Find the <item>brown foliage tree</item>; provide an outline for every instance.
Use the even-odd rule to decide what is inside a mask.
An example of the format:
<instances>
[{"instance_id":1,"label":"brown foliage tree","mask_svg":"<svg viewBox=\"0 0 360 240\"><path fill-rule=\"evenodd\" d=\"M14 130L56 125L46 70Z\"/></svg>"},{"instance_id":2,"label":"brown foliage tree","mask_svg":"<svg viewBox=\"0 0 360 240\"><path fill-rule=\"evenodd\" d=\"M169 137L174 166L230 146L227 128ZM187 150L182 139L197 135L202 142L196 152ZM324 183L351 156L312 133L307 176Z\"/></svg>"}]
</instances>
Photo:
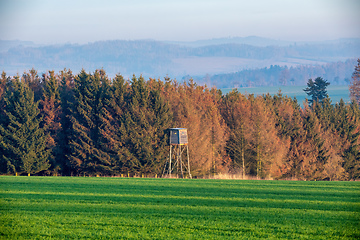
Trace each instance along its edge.
<instances>
[{"instance_id":1,"label":"brown foliage tree","mask_svg":"<svg viewBox=\"0 0 360 240\"><path fill-rule=\"evenodd\" d=\"M48 135L47 144L49 148L53 148L58 141L58 134L61 127L60 121L61 109L61 103L59 91L59 84L60 84L58 76L55 76L54 71L49 71L48 74L44 74L42 81L44 85L43 98L40 102L41 115L43 116L43 126L47 135Z\"/></svg>"},{"instance_id":2,"label":"brown foliage tree","mask_svg":"<svg viewBox=\"0 0 360 240\"><path fill-rule=\"evenodd\" d=\"M210 91L207 87L198 86L191 80L187 83L179 84L175 81L172 84L168 78L163 93L165 97L169 102L171 110L172 109L174 121L173 120L174 127L188 128L190 159L191 170L193 175L201 176L221 172L227 165L226 158L224 158L225 153L226 133L226 126L220 114L219 107L219 97L216 91Z\"/></svg>"}]
</instances>

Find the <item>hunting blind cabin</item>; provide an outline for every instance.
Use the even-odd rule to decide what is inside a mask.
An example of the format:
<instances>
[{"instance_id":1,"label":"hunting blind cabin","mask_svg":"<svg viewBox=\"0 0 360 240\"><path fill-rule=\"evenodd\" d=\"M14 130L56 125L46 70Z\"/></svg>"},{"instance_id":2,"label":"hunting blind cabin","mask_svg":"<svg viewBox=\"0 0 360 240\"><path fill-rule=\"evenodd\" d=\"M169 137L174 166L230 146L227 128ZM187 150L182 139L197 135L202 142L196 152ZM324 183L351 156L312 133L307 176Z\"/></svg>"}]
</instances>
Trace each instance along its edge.
<instances>
[{"instance_id":1,"label":"hunting blind cabin","mask_svg":"<svg viewBox=\"0 0 360 240\"><path fill-rule=\"evenodd\" d=\"M167 175L171 178L174 173L178 178L179 174L181 178L188 176L190 179L191 177L189 159L188 141L187 128L170 128L169 131L169 136L170 152L169 157L164 166L163 176ZM186 154L187 161L182 160Z\"/></svg>"}]
</instances>

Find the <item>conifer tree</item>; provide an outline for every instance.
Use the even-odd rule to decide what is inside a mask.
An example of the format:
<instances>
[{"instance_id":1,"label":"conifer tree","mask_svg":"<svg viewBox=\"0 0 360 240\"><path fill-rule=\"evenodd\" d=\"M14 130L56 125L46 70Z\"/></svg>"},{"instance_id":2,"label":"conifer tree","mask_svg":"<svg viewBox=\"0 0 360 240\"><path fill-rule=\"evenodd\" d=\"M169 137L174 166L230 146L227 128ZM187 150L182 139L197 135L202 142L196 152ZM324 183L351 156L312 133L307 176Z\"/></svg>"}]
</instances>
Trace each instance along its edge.
<instances>
[{"instance_id":1,"label":"conifer tree","mask_svg":"<svg viewBox=\"0 0 360 240\"><path fill-rule=\"evenodd\" d=\"M138 173L147 173L154 172L160 175L161 171L161 168L166 158L165 155L165 130L170 128L171 116L168 105L164 101L160 93L160 89L155 86L148 86L141 75L138 79L134 75L131 82L131 89L127 97L126 113L124 115L122 124L123 128L122 141L125 148L123 152L123 168Z\"/></svg>"},{"instance_id":2,"label":"conifer tree","mask_svg":"<svg viewBox=\"0 0 360 240\"><path fill-rule=\"evenodd\" d=\"M5 72L3 71L1 76L0 83L0 119L4 118L4 116L2 116L3 112L2 110L4 109L5 103L3 97L3 96L5 93L6 88L6 84L10 81L10 77L7 77Z\"/></svg>"},{"instance_id":3,"label":"conifer tree","mask_svg":"<svg viewBox=\"0 0 360 240\"><path fill-rule=\"evenodd\" d=\"M171 87L169 82L165 83L165 92L164 90L165 99L169 99L174 118L173 127L182 127L188 129L190 163L192 175L199 176L214 174L222 171L228 167L228 159L226 156L225 147L227 139L226 129L226 125L220 113L218 93L203 86L199 86L191 79L187 83L181 84L174 81Z\"/></svg>"},{"instance_id":4,"label":"conifer tree","mask_svg":"<svg viewBox=\"0 0 360 240\"><path fill-rule=\"evenodd\" d=\"M321 123L317 117L315 112L309 108L304 109L304 129L306 132L306 140L310 143L311 147L309 145L309 150L311 154L311 157L308 162L304 162L302 165L302 174L305 179L312 180L316 179L317 180L322 180L322 171L324 170L324 166L327 162L329 158L329 150L324 143L325 142L322 136L323 129Z\"/></svg>"},{"instance_id":5,"label":"conifer tree","mask_svg":"<svg viewBox=\"0 0 360 240\"><path fill-rule=\"evenodd\" d=\"M111 86L111 96L108 103L108 115L107 119L109 128L108 131L109 135L108 139L107 144L111 150L112 154L113 162L113 169L115 174L121 174L123 171L127 173L129 169L124 168L123 163L126 162L124 156L124 151L126 152L124 141L126 140L126 131L124 127L123 120L124 114L126 111L126 103L125 98L129 91L129 84L124 80L123 75L117 74L113 80Z\"/></svg>"},{"instance_id":6,"label":"conifer tree","mask_svg":"<svg viewBox=\"0 0 360 240\"><path fill-rule=\"evenodd\" d=\"M7 81L9 80L7 76L6 78L6 73L3 71L1 75L0 82L0 100L2 96L5 91Z\"/></svg>"},{"instance_id":7,"label":"conifer tree","mask_svg":"<svg viewBox=\"0 0 360 240\"><path fill-rule=\"evenodd\" d=\"M42 96L43 84L40 77L39 76L37 70L36 71L33 67L29 72L24 72L23 76L22 74L22 79L29 87L34 93L34 99L36 102L40 100L41 100Z\"/></svg>"},{"instance_id":8,"label":"conifer tree","mask_svg":"<svg viewBox=\"0 0 360 240\"><path fill-rule=\"evenodd\" d=\"M71 111L68 117L70 118L71 124L70 128L67 134L69 138L69 149L70 151L67 157L69 161L70 168L77 174L83 172L83 166L84 162L88 160L90 153L91 155L90 129L89 129L92 124L88 115L91 111L89 104L89 98L84 94L90 94L88 89L90 82L90 76L83 70L75 77L74 100L71 104L70 102L69 110Z\"/></svg>"},{"instance_id":9,"label":"conifer tree","mask_svg":"<svg viewBox=\"0 0 360 240\"><path fill-rule=\"evenodd\" d=\"M71 130L71 107L74 102L74 90L75 86L74 77L71 70L63 69L65 70L60 71L59 75L60 83L60 90L59 88L61 103L61 107L60 124L61 128L59 134L58 142L59 150L57 159L57 163L60 167L63 174L70 174L71 172L70 164L67 157L70 155L70 148L69 144L71 139L70 140Z\"/></svg>"},{"instance_id":10,"label":"conifer tree","mask_svg":"<svg viewBox=\"0 0 360 240\"><path fill-rule=\"evenodd\" d=\"M114 157L117 153L117 146L116 142L114 138L114 126L112 125L113 117L110 112L110 99L112 98L110 82L105 72L102 68L101 70L96 70L92 77L96 95L93 109L93 115L95 126L93 130L92 137L95 145L95 149L92 161L90 166L96 173L101 174L111 175L113 172L113 163Z\"/></svg>"},{"instance_id":11,"label":"conifer tree","mask_svg":"<svg viewBox=\"0 0 360 240\"><path fill-rule=\"evenodd\" d=\"M223 99L221 113L225 121L229 128L229 138L226 145L226 150L228 154L232 160L231 165L231 172L237 173L240 169L243 178L245 178L245 157L247 146L247 141L248 125L247 121L249 120L248 116L250 115L250 108L247 99L236 90L234 90L227 94Z\"/></svg>"},{"instance_id":12,"label":"conifer tree","mask_svg":"<svg viewBox=\"0 0 360 240\"><path fill-rule=\"evenodd\" d=\"M78 174L112 174L111 159L108 153L102 149L101 137L102 133L102 125L104 106L104 89L108 89L105 74L97 70L94 75L88 74L83 69L75 79L74 100L70 105L71 111L71 116L69 116L71 123L69 131L69 144L70 152L68 156L70 167Z\"/></svg>"},{"instance_id":13,"label":"conifer tree","mask_svg":"<svg viewBox=\"0 0 360 240\"><path fill-rule=\"evenodd\" d=\"M344 168L349 175L349 178L354 180L356 179L360 179L360 110L358 104L353 101L348 108L346 116L346 121L343 127L348 137L349 145L347 149L343 153L344 160L343 165Z\"/></svg>"},{"instance_id":14,"label":"conifer tree","mask_svg":"<svg viewBox=\"0 0 360 240\"><path fill-rule=\"evenodd\" d=\"M323 103L317 103L313 104L312 109L318 119L322 129L319 135L324 143L324 148L326 149L328 157L327 156L327 161L324 165L324 171L322 176L324 179L339 180L345 180L347 177L344 168L342 167L344 160L343 156L343 152L347 147L349 143L348 138L348 134L344 134L344 125L347 121L346 116L347 111L343 100L341 99L339 104L332 105L330 99L324 99Z\"/></svg>"},{"instance_id":15,"label":"conifer tree","mask_svg":"<svg viewBox=\"0 0 360 240\"><path fill-rule=\"evenodd\" d=\"M55 76L54 71L49 71L49 75L43 75L43 80L42 80L44 87L42 100L40 102L40 107L41 113L43 120L41 124L47 136L47 148L52 149L52 165L56 171L60 171L60 165L56 161L60 156L59 141L61 125L60 121L61 111L61 107L59 87L59 79Z\"/></svg>"},{"instance_id":16,"label":"conifer tree","mask_svg":"<svg viewBox=\"0 0 360 240\"><path fill-rule=\"evenodd\" d=\"M311 80L310 78L307 84L307 88L304 89L304 90L307 94L307 95L311 97L309 100L310 105L314 103L312 102L321 102L325 99L328 98L327 90L326 89L329 84L330 86L330 83L320 77L317 77L314 82L312 79Z\"/></svg>"},{"instance_id":17,"label":"conifer tree","mask_svg":"<svg viewBox=\"0 0 360 240\"><path fill-rule=\"evenodd\" d=\"M280 146L273 146L277 149L270 165L269 171L269 175L277 179L286 178L294 178L298 158L293 156L295 149L301 146L299 137L304 134L300 133L302 126L301 127L302 120L300 114L300 107L297 102L296 98L294 99L284 95L279 90L278 94L272 97L269 94L265 96L266 107L269 112L273 113L272 117L274 121L276 131L277 131L278 142Z\"/></svg>"},{"instance_id":18,"label":"conifer tree","mask_svg":"<svg viewBox=\"0 0 360 240\"><path fill-rule=\"evenodd\" d=\"M252 134L249 142L252 150L254 153L254 160L256 160L256 175L262 178L269 177L273 178L274 177L278 178L280 175L279 171L282 167L285 156L288 150L289 142L287 138L282 139L278 134L276 117L271 109L267 106L265 97L258 97L251 99L252 105L251 121L253 122Z\"/></svg>"},{"instance_id":19,"label":"conifer tree","mask_svg":"<svg viewBox=\"0 0 360 240\"><path fill-rule=\"evenodd\" d=\"M151 120L151 124L153 128L154 136L152 144L154 159L153 170L156 174L160 174L163 169L164 164L168 154L168 136L166 130L170 128L173 121L173 114L168 104L160 93L163 88L163 83L159 80L150 79L147 83L147 86L150 90L150 103L151 105L150 110L153 111L153 119Z\"/></svg>"},{"instance_id":20,"label":"conifer tree","mask_svg":"<svg viewBox=\"0 0 360 240\"><path fill-rule=\"evenodd\" d=\"M15 77L12 81L8 83L7 90L4 95L5 106L3 110L3 116L0 125L0 145L2 171L8 173L20 173L35 174L47 170L50 166L48 160L50 151L46 148L46 137L43 130L40 126L41 119L39 115L38 103L34 101L34 94L26 83L20 81L18 77Z\"/></svg>"},{"instance_id":21,"label":"conifer tree","mask_svg":"<svg viewBox=\"0 0 360 240\"><path fill-rule=\"evenodd\" d=\"M301 114L302 112L300 107L296 100L293 103L293 114L290 115L288 120L286 124L287 126L284 134L290 137L290 144L288 153L285 158L284 171L283 177L285 178L304 179L302 172L302 167L304 163L311 161L311 156L308 155L311 153L311 144L306 136L306 132L304 128L304 119Z\"/></svg>"}]
</instances>

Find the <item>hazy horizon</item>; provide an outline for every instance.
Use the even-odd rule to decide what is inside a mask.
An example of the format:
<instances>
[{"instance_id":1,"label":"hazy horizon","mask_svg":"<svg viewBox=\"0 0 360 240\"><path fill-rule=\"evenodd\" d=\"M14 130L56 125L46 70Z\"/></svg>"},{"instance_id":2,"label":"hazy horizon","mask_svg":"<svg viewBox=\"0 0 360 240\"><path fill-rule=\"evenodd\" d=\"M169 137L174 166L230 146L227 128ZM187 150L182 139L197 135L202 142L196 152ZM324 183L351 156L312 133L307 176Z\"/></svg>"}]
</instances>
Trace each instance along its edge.
<instances>
[{"instance_id":1,"label":"hazy horizon","mask_svg":"<svg viewBox=\"0 0 360 240\"><path fill-rule=\"evenodd\" d=\"M324 43L333 41L350 40L360 40L360 37L338 38L318 40L286 40L278 38L277 39L273 38L269 38L261 36L257 36L226 36L214 38L201 39L189 40L159 40L150 38L128 39L105 39L97 40L86 42L72 42L68 41L66 42L46 43L42 43L30 40L18 39L4 39L0 37L0 41L15 42L26 42L40 46L63 45L69 44L74 45L83 45L90 44L98 42L119 41L150 41L167 43L171 44L182 43L187 44L185 43L209 42L209 44L201 44L204 45L212 45L211 41L222 40L230 40L228 42L232 42L231 40L239 40L243 39L245 40L249 38L253 39L257 38L258 39L264 40L264 42L271 41L279 43L284 42L284 45L296 43ZM251 45L257 45L255 44L248 44ZM272 44L267 44L270 45Z\"/></svg>"},{"instance_id":2,"label":"hazy horizon","mask_svg":"<svg viewBox=\"0 0 360 240\"><path fill-rule=\"evenodd\" d=\"M358 11L360 7L360 1L352 0L296 0L292 1L280 0L269 1L265 0L244 1L226 0L200 0L196 1L184 0L167 1L163 0L146 1L142 0L103 1L87 0L66 0L62 1L52 0L2 0L0 4L0 40L12 40L31 41L37 44L53 44L74 43L83 44L91 42L111 40L136 40L149 39L157 41L184 41L188 42L218 38L255 36L277 40L297 42L306 41L319 41L352 38L360 38L360 31L358 25L360 18Z\"/></svg>"}]
</instances>

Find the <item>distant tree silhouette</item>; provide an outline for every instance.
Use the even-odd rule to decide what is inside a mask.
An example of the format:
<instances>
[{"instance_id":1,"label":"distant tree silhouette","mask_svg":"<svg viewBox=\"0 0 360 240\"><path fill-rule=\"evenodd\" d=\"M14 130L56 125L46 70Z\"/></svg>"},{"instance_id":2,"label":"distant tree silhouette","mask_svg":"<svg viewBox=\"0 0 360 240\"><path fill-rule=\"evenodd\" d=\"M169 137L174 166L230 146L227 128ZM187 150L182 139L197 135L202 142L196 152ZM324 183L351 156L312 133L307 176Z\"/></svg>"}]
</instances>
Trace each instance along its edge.
<instances>
[{"instance_id":1,"label":"distant tree silhouette","mask_svg":"<svg viewBox=\"0 0 360 240\"><path fill-rule=\"evenodd\" d=\"M309 104L311 105L315 102L321 102L325 99L328 98L327 90L325 89L331 84L328 82L321 77L317 77L314 82L312 79L309 79L307 85L307 88L304 89L307 95L311 97L311 99L309 99Z\"/></svg>"}]
</instances>

